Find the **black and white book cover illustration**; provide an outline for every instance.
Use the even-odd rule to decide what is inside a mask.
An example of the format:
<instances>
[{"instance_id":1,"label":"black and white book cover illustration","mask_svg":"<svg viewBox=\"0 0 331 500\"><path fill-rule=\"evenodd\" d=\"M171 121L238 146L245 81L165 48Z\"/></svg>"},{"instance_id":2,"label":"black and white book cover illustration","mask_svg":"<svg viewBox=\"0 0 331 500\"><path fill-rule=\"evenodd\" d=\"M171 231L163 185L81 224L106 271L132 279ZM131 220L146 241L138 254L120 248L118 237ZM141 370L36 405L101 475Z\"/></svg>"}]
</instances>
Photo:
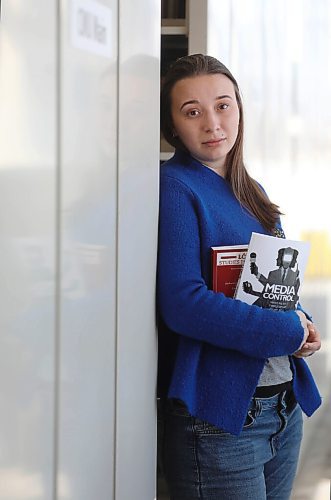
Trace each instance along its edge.
<instances>
[{"instance_id":1,"label":"black and white book cover illustration","mask_svg":"<svg viewBox=\"0 0 331 500\"><path fill-rule=\"evenodd\" d=\"M235 296L238 299L250 304L254 304L261 307L282 310L291 310L296 309L299 299L300 291L308 259L310 246L309 242L301 241L297 241L254 233L252 234L241 276L239 280Z\"/></svg>"}]
</instances>

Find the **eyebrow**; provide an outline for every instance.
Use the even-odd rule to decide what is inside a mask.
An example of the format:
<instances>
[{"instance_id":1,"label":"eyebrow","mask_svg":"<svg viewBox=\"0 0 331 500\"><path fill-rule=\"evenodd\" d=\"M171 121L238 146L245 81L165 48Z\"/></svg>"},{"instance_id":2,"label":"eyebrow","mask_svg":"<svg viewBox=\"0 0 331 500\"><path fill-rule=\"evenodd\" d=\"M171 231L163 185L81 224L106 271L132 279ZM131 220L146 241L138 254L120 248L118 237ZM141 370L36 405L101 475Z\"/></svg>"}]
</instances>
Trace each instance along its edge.
<instances>
[{"instance_id":1,"label":"eyebrow","mask_svg":"<svg viewBox=\"0 0 331 500\"><path fill-rule=\"evenodd\" d=\"M197 100L188 100L190 101L185 101L180 108L181 111L183 107L189 104L199 104L199 101ZM226 98L228 98L232 100L232 97L229 95L220 95L215 98L215 101Z\"/></svg>"}]
</instances>

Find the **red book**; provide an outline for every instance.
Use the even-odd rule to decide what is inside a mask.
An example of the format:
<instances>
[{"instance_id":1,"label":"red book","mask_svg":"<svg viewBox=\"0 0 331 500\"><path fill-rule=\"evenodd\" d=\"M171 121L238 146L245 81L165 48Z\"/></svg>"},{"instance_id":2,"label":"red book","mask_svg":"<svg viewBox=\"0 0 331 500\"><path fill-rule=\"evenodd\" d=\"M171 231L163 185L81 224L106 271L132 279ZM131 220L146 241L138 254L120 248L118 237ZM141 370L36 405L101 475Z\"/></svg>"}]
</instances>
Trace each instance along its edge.
<instances>
[{"instance_id":1,"label":"red book","mask_svg":"<svg viewBox=\"0 0 331 500\"><path fill-rule=\"evenodd\" d=\"M248 245L237 245L233 246L229 246L211 247L212 266L212 289L216 292L221 292L228 297L233 297L244 265L245 259L247 253Z\"/></svg>"}]
</instances>

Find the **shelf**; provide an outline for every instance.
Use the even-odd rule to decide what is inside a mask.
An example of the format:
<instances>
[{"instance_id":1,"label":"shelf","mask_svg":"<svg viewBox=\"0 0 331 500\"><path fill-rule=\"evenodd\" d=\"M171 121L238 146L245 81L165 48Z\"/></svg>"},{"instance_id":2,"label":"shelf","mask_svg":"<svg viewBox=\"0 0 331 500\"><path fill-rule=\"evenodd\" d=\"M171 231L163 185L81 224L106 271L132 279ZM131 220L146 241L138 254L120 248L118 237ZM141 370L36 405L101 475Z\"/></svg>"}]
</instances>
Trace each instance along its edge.
<instances>
[{"instance_id":1,"label":"shelf","mask_svg":"<svg viewBox=\"0 0 331 500\"><path fill-rule=\"evenodd\" d=\"M160 155L160 160L162 161L166 161L171 158L174 154L174 151L170 152L161 152Z\"/></svg>"},{"instance_id":2,"label":"shelf","mask_svg":"<svg viewBox=\"0 0 331 500\"><path fill-rule=\"evenodd\" d=\"M184 35L188 36L188 28L186 23L186 19L162 19L161 26L161 35Z\"/></svg>"},{"instance_id":3,"label":"shelf","mask_svg":"<svg viewBox=\"0 0 331 500\"><path fill-rule=\"evenodd\" d=\"M160 159L161 161L165 161L169 159L173 156L175 151L174 147L169 144L164 138L165 137L161 136L160 141Z\"/></svg>"}]
</instances>

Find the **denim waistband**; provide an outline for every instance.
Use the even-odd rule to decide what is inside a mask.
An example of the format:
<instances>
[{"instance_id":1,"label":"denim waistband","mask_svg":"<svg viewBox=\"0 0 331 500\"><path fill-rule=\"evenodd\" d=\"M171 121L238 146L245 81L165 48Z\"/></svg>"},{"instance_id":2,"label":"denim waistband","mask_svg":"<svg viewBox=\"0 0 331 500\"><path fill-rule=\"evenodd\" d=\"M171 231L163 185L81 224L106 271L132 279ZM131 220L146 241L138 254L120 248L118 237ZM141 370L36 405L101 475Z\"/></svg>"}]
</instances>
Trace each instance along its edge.
<instances>
[{"instance_id":1,"label":"denim waistband","mask_svg":"<svg viewBox=\"0 0 331 500\"><path fill-rule=\"evenodd\" d=\"M278 406L289 407L295 406L296 402L295 397L292 388L291 389L283 391L279 393L272 396L266 397L256 397L254 394L251 400L250 408L254 407L258 407L261 409L273 408ZM181 400L173 398L162 401L163 405L165 404L168 408L177 409L181 409L183 412L187 410L187 405Z\"/></svg>"},{"instance_id":2,"label":"denim waistband","mask_svg":"<svg viewBox=\"0 0 331 500\"><path fill-rule=\"evenodd\" d=\"M294 394L292 389L286 390L275 395L268 397L264 397L262 398L253 396L252 401L252 405L255 405L262 409L264 409L282 406L285 407L292 407L296 402Z\"/></svg>"}]
</instances>

